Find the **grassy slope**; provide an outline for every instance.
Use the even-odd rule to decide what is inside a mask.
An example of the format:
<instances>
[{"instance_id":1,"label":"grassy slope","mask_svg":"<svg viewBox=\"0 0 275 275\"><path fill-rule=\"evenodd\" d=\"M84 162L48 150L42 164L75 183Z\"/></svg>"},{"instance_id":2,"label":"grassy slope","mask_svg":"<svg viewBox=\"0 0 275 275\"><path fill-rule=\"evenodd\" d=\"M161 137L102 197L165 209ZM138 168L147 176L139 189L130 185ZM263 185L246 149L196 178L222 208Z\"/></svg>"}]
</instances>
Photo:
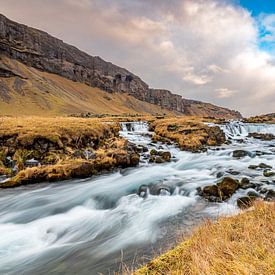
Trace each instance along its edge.
<instances>
[{"instance_id":1,"label":"grassy slope","mask_svg":"<svg viewBox=\"0 0 275 275\"><path fill-rule=\"evenodd\" d=\"M275 274L275 229L274 225L275 215L275 203L268 203L258 202L252 211L247 211L235 216L221 218L216 222L207 222L203 225L194 233L190 239L178 245L175 249L171 250L152 261L144 267L135 272L136 275L147 274L225 274Z\"/></svg>"},{"instance_id":2,"label":"grassy slope","mask_svg":"<svg viewBox=\"0 0 275 275\"><path fill-rule=\"evenodd\" d=\"M18 77L0 78L0 86L2 91L0 91L0 115L40 115L47 116L62 115L85 112L97 113L120 114L134 114L138 113L143 114L171 113L161 107L138 100L126 94L117 93L109 94L97 88L94 88L81 83L71 81L57 75L44 72L28 67L21 63L3 56L0 56L2 62L10 68L17 74L24 77L24 80Z\"/></svg>"}]
</instances>

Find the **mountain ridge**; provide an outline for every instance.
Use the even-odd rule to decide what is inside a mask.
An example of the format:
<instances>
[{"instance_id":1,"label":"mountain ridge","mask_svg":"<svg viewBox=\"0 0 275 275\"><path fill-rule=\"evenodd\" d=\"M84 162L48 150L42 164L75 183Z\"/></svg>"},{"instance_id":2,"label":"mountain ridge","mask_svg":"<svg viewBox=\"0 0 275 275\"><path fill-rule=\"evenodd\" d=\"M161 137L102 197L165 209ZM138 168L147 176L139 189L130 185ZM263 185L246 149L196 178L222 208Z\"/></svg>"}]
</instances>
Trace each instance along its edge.
<instances>
[{"instance_id":1,"label":"mountain ridge","mask_svg":"<svg viewBox=\"0 0 275 275\"><path fill-rule=\"evenodd\" d=\"M127 70L104 60L97 56L91 56L75 47L60 40L43 31L12 21L0 13L0 46L1 54L11 59L19 61L29 67L32 67L45 72L52 73L73 81L83 83L89 86L98 88L110 94L115 93L125 93L141 101L156 105L168 110L187 115L207 115L219 117L234 118L242 118L239 112L216 106L212 104L203 102L185 99L181 96L164 89L153 89L139 77ZM20 74L12 69L8 64L2 61L0 68L0 77L20 77Z\"/></svg>"}]
</instances>

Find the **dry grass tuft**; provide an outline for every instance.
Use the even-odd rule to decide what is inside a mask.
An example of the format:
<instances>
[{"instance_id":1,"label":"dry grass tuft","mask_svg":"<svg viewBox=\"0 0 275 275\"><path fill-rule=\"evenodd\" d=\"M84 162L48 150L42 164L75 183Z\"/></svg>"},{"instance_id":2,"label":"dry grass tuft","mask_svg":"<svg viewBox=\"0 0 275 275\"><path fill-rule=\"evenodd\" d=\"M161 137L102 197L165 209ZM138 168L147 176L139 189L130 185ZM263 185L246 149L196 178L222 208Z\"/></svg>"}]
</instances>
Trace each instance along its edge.
<instances>
[{"instance_id":1,"label":"dry grass tuft","mask_svg":"<svg viewBox=\"0 0 275 275\"><path fill-rule=\"evenodd\" d=\"M176 118L172 118L157 120L151 123L151 127L155 132L156 134L153 139L156 141L169 142L169 140L176 142L182 150L195 151L201 150L206 146L213 146L220 145L225 142L225 138L224 134L219 127L210 127L203 123L211 120L198 117L178 117ZM212 118L211 122L215 121Z\"/></svg>"},{"instance_id":2,"label":"dry grass tuft","mask_svg":"<svg viewBox=\"0 0 275 275\"><path fill-rule=\"evenodd\" d=\"M208 275L219 274L275 274L275 229L274 225L275 215L275 204L271 203L257 202L252 210L244 212L236 216L220 218L217 222L207 222L203 225L194 233L190 239L182 243L172 250L153 260L145 266L135 272L136 275L147 274L204 274Z\"/></svg>"}]
</instances>

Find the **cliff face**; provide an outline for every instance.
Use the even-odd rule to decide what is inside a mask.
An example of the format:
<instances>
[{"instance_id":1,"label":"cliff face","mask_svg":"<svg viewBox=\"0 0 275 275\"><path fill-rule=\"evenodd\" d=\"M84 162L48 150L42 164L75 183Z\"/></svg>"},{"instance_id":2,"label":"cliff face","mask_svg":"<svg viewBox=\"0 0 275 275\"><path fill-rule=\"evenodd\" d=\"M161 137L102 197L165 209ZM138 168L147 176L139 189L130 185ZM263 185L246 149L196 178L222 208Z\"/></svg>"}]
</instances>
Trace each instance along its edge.
<instances>
[{"instance_id":1,"label":"cliff face","mask_svg":"<svg viewBox=\"0 0 275 275\"><path fill-rule=\"evenodd\" d=\"M45 32L19 24L8 19L4 16L0 14L0 49L1 53L26 65L46 72L53 73L74 81L84 83L92 87L96 87L109 93L118 92L126 93L142 101L158 105L169 110L176 111L184 114L188 114L188 107L194 103L182 98L180 95L176 95L167 90L154 89L150 89L148 85L137 76L125 69L117 66L98 57L93 57L62 41L49 35ZM237 118L241 117L240 113L215 106L218 116L220 108L227 117L233 118ZM0 77L9 77L17 74L5 66L0 66ZM206 111L203 115L210 115Z\"/></svg>"}]
</instances>

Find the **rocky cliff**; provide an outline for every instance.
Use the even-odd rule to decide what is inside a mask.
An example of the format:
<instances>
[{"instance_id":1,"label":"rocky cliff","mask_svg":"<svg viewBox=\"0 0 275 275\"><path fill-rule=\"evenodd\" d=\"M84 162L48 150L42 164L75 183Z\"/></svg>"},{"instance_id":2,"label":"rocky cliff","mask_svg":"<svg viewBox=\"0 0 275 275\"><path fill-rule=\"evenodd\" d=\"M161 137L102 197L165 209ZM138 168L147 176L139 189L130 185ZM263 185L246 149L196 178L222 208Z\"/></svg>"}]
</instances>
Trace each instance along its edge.
<instances>
[{"instance_id":1,"label":"rocky cliff","mask_svg":"<svg viewBox=\"0 0 275 275\"><path fill-rule=\"evenodd\" d=\"M166 109L186 114L192 114L192 108L197 107L196 104L200 104L200 113L204 115L219 116L233 118L237 118L241 117L240 113L212 105L212 109L208 107L208 111L203 112L203 103L183 99L180 95L176 95L167 90L156 89L152 89L143 81L137 76L125 69L117 66L96 56L94 57L87 54L72 46L67 44L60 40L51 36L45 32L14 22L0 14L0 50L3 55L21 62L26 65L40 70L46 72L56 74L68 79L78 82L84 83L92 87L96 87L109 93L119 92L128 94L139 100L154 104L162 107ZM18 74L3 64L0 67L0 77L8 77L15 76Z\"/></svg>"}]
</instances>

